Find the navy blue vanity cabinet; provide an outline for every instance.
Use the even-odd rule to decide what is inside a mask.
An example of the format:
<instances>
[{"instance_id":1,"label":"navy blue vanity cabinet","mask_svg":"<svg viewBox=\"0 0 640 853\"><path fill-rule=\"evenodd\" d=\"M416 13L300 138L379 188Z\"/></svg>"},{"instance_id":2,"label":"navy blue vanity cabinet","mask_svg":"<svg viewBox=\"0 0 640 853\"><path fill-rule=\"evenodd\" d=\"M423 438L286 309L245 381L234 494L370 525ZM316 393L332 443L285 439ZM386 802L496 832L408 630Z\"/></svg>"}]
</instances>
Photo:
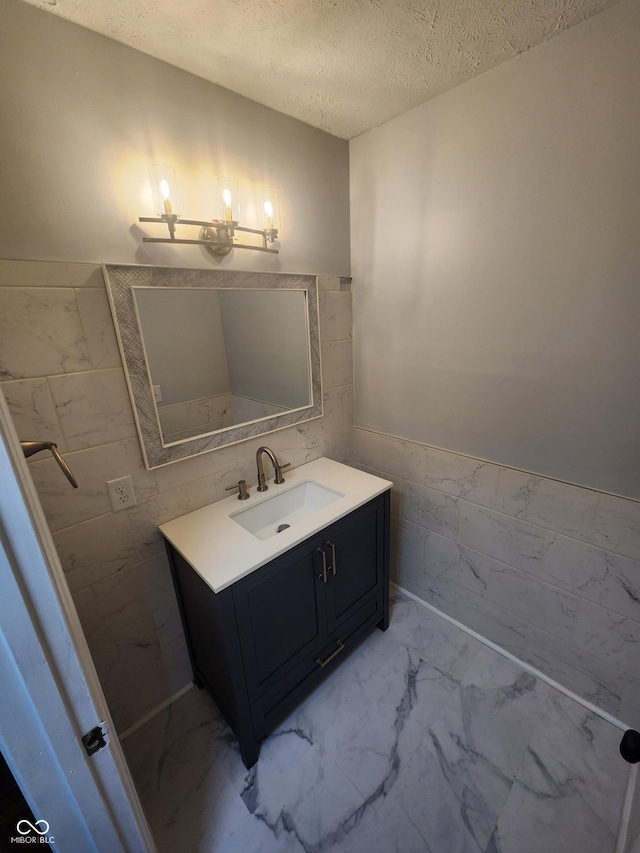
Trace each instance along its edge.
<instances>
[{"instance_id":1,"label":"navy blue vanity cabinet","mask_svg":"<svg viewBox=\"0 0 640 853\"><path fill-rule=\"evenodd\" d=\"M258 759L258 743L333 666L337 665L356 641L376 625L385 631L389 616L389 492L386 492L217 594L167 542L167 546L197 685L206 684L239 740L242 759L248 768Z\"/></svg>"},{"instance_id":2,"label":"navy blue vanity cabinet","mask_svg":"<svg viewBox=\"0 0 640 853\"><path fill-rule=\"evenodd\" d=\"M385 540L385 508L383 500L365 506L333 524L323 535L323 548L326 554L328 580L326 585L328 632L334 634L352 619L367 601L375 597L382 586L385 564L383 559Z\"/></svg>"}]
</instances>

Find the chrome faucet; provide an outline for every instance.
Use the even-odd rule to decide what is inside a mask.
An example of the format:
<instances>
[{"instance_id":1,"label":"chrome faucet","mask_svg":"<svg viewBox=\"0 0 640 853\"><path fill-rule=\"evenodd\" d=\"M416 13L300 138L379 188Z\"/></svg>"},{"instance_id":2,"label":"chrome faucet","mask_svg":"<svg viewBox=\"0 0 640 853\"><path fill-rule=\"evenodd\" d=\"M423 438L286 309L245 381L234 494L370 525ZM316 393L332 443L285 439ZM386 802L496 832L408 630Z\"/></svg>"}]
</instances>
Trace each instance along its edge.
<instances>
[{"instance_id":1,"label":"chrome faucet","mask_svg":"<svg viewBox=\"0 0 640 853\"><path fill-rule=\"evenodd\" d=\"M262 458L263 453L267 455L271 461L274 469L275 477L274 484L283 484L285 481L282 473L283 469L289 467L291 463L287 463L280 465L273 451L269 448L265 446L260 446L256 453L256 459L258 479L257 491L262 492L268 490L265 477Z\"/></svg>"}]
</instances>

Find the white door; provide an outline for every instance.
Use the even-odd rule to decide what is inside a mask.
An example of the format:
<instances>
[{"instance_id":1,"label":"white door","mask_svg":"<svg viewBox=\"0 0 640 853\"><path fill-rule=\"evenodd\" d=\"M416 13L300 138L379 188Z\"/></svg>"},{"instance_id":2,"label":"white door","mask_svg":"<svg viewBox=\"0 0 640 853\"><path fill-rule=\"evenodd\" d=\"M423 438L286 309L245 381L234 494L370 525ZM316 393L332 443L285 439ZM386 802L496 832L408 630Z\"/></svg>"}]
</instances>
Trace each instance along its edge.
<instances>
[{"instance_id":1,"label":"white door","mask_svg":"<svg viewBox=\"0 0 640 853\"><path fill-rule=\"evenodd\" d=\"M59 560L0 389L0 748L35 815L34 829L22 822L15 835L25 842L30 834L50 839L51 849L63 853L154 853L156 849L133 784L76 613ZM108 745L89 757L81 737L100 723Z\"/></svg>"}]
</instances>

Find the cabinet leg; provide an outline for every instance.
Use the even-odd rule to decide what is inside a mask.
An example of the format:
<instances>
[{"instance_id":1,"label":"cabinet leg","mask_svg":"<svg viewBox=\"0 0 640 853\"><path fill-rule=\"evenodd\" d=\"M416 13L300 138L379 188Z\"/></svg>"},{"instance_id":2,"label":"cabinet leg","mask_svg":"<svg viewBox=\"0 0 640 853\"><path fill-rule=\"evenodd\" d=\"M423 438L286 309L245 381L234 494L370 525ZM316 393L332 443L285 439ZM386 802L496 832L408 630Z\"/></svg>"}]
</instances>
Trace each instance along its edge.
<instances>
[{"instance_id":1,"label":"cabinet leg","mask_svg":"<svg viewBox=\"0 0 640 853\"><path fill-rule=\"evenodd\" d=\"M249 769L258 761L258 745L254 738L248 738L239 741L240 753L242 760L246 768Z\"/></svg>"},{"instance_id":2,"label":"cabinet leg","mask_svg":"<svg viewBox=\"0 0 640 853\"><path fill-rule=\"evenodd\" d=\"M388 629L390 622L388 613L387 612L386 616L377 623L377 626L380 630L385 631Z\"/></svg>"}]
</instances>

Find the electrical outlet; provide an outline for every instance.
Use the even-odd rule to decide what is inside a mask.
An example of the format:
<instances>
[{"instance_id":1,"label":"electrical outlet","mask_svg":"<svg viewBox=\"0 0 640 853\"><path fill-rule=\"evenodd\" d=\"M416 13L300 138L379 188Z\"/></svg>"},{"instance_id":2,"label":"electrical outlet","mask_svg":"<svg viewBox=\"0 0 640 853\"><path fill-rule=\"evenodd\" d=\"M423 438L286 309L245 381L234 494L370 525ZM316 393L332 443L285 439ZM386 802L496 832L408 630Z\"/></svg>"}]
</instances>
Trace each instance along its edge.
<instances>
[{"instance_id":1,"label":"electrical outlet","mask_svg":"<svg viewBox=\"0 0 640 853\"><path fill-rule=\"evenodd\" d=\"M131 475L112 480L106 483L113 512L117 512L136 505L136 500L132 482Z\"/></svg>"},{"instance_id":2,"label":"electrical outlet","mask_svg":"<svg viewBox=\"0 0 640 853\"><path fill-rule=\"evenodd\" d=\"M163 402L163 397L161 388L162 387L158 384L152 386L155 400L156 404L157 403Z\"/></svg>"}]
</instances>

